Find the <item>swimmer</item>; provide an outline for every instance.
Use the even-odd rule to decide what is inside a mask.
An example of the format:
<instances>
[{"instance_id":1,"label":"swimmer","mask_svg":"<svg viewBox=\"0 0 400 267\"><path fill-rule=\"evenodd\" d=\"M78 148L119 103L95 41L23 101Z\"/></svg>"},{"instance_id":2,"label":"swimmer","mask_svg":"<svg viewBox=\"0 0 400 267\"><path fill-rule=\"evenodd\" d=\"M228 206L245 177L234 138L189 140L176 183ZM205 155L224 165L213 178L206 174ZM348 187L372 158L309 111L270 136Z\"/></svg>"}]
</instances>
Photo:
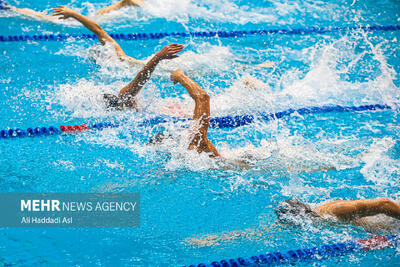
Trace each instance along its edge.
<instances>
[{"instance_id":1,"label":"swimmer","mask_svg":"<svg viewBox=\"0 0 400 267\"><path fill-rule=\"evenodd\" d=\"M111 12L117 10L121 9L122 7L129 6L136 6L140 7L144 2L144 0L122 0L109 6L103 8L99 10L96 14L97 15L103 15Z\"/></svg>"},{"instance_id":2,"label":"swimmer","mask_svg":"<svg viewBox=\"0 0 400 267\"><path fill-rule=\"evenodd\" d=\"M208 138L207 134L210 118L210 96L204 91L200 85L185 75L183 71L179 69L171 73L170 79L174 84L179 83L184 87L195 102L195 106L193 114L193 123L191 129L191 135L188 150L195 150L199 153L205 152L212 158L222 158L220 154ZM154 145L159 144L173 137L167 133L160 132L154 135L150 140L148 144Z\"/></svg>"},{"instance_id":3,"label":"swimmer","mask_svg":"<svg viewBox=\"0 0 400 267\"><path fill-rule=\"evenodd\" d=\"M377 199L349 200L340 200L327 203L313 208L308 204L303 203L296 199L281 202L278 206L275 211L280 222L286 223L290 224L297 219L307 219L314 221L317 219L323 219L328 221L350 224L363 227L365 231L373 232L381 230L388 230L389 226L381 223L374 223L369 217L382 214L395 219L400 220L400 205L386 198L379 198Z\"/></svg>"},{"instance_id":4,"label":"swimmer","mask_svg":"<svg viewBox=\"0 0 400 267\"><path fill-rule=\"evenodd\" d=\"M365 231L373 233L380 231L385 231L392 234L397 233L400 229L393 224L398 224L395 219L400 220L400 205L386 198L380 198L378 199L350 200L342 200L330 202L313 208L308 204L303 203L295 199L281 202L275 210L278 217L278 222L282 223L295 225L304 220L308 220L315 223L318 220L327 222L331 221L345 223L363 227ZM224 232L218 235L206 235L199 237L186 238L183 243L187 245L200 247L211 246L217 246L227 242L232 242L236 240L247 239L254 240L269 237L276 232L271 229L277 227L276 223L266 225L262 225L256 229L248 229L237 231ZM385 216L384 221L373 220L377 215L381 215Z\"/></svg>"},{"instance_id":5,"label":"swimmer","mask_svg":"<svg viewBox=\"0 0 400 267\"><path fill-rule=\"evenodd\" d=\"M205 152L209 154L209 156L213 158L221 156L217 150L208 138L207 133L209 125L210 117L210 98L208 94L194 81L185 75L182 70L177 70L171 74L171 81L174 83L179 83L184 87L195 102L195 106L194 110L193 117L194 124L191 130L192 134L188 149L191 150L195 150L199 153Z\"/></svg>"},{"instance_id":6,"label":"swimmer","mask_svg":"<svg viewBox=\"0 0 400 267\"><path fill-rule=\"evenodd\" d=\"M173 59L178 57L177 53L183 50L184 46L179 44L174 43L165 46L150 59L139 72L136 76L131 82L121 89L118 96L107 94L103 95L107 108L121 109L126 108L131 108L139 111L138 105L137 101L136 96L145 84L150 78L157 65L163 60L168 59Z\"/></svg>"},{"instance_id":7,"label":"swimmer","mask_svg":"<svg viewBox=\"0 0 400 267\"><path fill-rule=\"evenodd\" d=\"M116 41L100 27L100 26L90 19L72 10L65 6L59 5L59 8L54 8L52 12L54 16L62 16L58 18L61 19L73 18L84 25L84 26L95 34L102 45L108 43L112 44L115 50L118 57L121 61L126 61L135 64L142 64L142 62L136 59L126 55L122 49Z\"/></svg>"}]
</instances>

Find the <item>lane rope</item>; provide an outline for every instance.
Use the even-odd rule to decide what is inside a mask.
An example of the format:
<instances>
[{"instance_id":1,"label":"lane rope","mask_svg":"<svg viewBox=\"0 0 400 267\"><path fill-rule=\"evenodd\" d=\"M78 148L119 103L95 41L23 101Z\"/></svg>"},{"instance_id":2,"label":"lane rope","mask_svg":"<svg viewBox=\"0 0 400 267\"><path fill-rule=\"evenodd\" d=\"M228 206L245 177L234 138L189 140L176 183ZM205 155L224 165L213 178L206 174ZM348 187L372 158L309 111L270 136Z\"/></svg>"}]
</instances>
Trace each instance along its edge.
<instances>
[{"instance_id":1,"label":"lane rope","mask_svg":"<svg viewBox=\"0 0 400 267\"><path fill-rule=\"evenodd\" d=\"M111 33L110 36L115 39L122 40L134 40L159 39L171 36L172 37L199 37L208 38L212 37L231 38L259 35L263 36L268 35L302 35L316 33L314 34L319 34L331 32L344 32L360 30L369 32L382 31L400 31L400 25L373 25L371 26L356 26L334 27L318 27L294 28L280 29L258 30L236 31L214 31L192 32L173 32L169 33L165 32L159 33ZM62 41L70 38L79 39L95 39L97 38L95 34L38 34L34 35L8 35L10 36L0 35L0 42L19 41ZM0 10L2 6L0 1Z\"/></svg>"},{"instance_id":2,"label":"lane rope","mask_svg":"<svg viewBox=\"0 0 400 267\"><path fill-rule=\"evenodd\" d=\"M391 248L397 246L400 242L400 238L397 234L392 236L374 236L370 238L353 240L345 242L328 245L327 244L312 248L293 250L284 253L278 252L263 254L257 256L253 256L249 258L243 257L232 259L217 261L215 261L210 264L201 263L197 265L190 265L184 267L229 267L252 266L261 266L259 265L267 266L285 264L294 265L299 262L314 261L340 256L354 252L363 250L365 251L377 249Z\"/></svg>"},{"instance_id":3,"label":"lane rope","mask_svg":"<svg viewBox=\"0 0 400 267\"><path fill-rule=\"evenodd\" d=\"M297 109L289 109L281 112L271 113L260 113L256 115L241 115L233 116L215 117L210 119L210 123L209 127L218 129L221 128L234 128L251 124L258 120L268 121L282 118L286 116L289 116L294 113L298 113L300 115L320 113L339 112L348 112L367 111L382 110L391 109L391 106L384 104L375 104L371 105L351 106L329 105L318 107L309 107ZM192 120L191 118L180 118L165 116L158 116L150 119L146 119L139 125L144 126L152 126L163 123L171 122L175 123L180 122L184 122Z\"/></svg>"},{"instance_id":4,"label":"lane rope","mask_svg":"<svg viewBox=\"0 0 400 267\"><path fill-rule=\"evenodd\" d=\"M330 105L318 107L311 107L296 109L289 109L281 112L273 113L261 113L257 115L242 115L218 117L211 118L209 127L217 129L224 128L235 128L251 124L257 121L268 121L282 118L296 113L300 115L321 113L338 112L353 112L370 111L391 109L391 106L383 104L375 104L373 105L351 106ZM91 125L84 124L72 126L72 125L67 126L63 125L59 127L52 126L48 127L43 127L29 128L25 130L19 128L15 129L8 129L0 130L0 139L5 138L3 139L18 137L39 136L58 135L63 133L67 134L72 133L77 133L90 130L101 130L105 128L114 128L118 127L123 123L113 122L102 122L90 124ZM139 126L147 127L170 122L175 123L191 121L191 118L179 118L167 116L157 116L152 118L142 120L139 124Z\"/></svg>"}]
</instances>

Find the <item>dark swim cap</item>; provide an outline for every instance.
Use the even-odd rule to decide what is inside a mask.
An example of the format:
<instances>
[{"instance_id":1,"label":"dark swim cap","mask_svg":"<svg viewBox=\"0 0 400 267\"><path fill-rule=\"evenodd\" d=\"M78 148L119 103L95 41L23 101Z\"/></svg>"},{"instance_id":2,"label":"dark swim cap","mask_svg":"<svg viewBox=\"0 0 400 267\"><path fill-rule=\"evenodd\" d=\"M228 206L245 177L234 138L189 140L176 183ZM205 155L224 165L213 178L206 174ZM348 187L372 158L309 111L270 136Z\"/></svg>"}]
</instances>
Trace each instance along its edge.
<instances>
[{"instance_id":1,"label":"dark swim cap","mask_svg":"<svg viewBox=\"0 0 400 267\"><path fill-rule=\"evenodd\" d=\"M118 97L114 95L110 94L103 94L103 97L107 108L118 108L120 107L121 99Z\"/></svg>"},{"instance_id":2,"label":"dark swim cap","mask_svg":"<svg viewBox=\"0 0 400 267\"><path fill-rule=\"evenodd\" d=\"M0 10L9 10L10 8L10 6L7 2L0 0Z\"/></svg>"},{"instance_id":3,"label":"dark swim cap","mask_svg":"<svg viewBox=\"0 0 400 267\"><path fill-rule=\"evenodd\" d=\"M160 144L164 141L168 139L172 138L172 134L171 136L169 133L159 132L158 133L151 137L150 142L149 140L148 144L153 145Z\"/></svg>"},{"instance_id":4,"label":"dark swim cap","mask_svg":"<svg viewBox=\"0 0 400 267\"><path fill-rule=\"evenodd\" d=\"M294 200L287 200L279 203L275 210L275 212L279 220L285 222L290 222L292 218L293 219L314 219L319 217L317 213L312 210L309 204L306 204L296 199L292 199Z\"/></svg>"}]
</instances>

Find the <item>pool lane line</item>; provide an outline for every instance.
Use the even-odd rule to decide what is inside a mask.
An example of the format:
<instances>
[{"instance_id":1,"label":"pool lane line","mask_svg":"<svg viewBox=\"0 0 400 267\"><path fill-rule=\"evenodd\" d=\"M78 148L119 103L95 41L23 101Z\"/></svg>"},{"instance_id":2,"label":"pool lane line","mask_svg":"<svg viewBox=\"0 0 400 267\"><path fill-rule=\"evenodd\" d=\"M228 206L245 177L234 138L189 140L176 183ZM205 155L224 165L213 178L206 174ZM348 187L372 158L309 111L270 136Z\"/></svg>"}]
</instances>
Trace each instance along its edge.
<instances>
[{"instance_id":1,"label":"pool lane line","mask_svg":"<svg viewBox=\"0 0 400 267\"><path fill-rule=\"evenodd\" d=\"M400 31L400 25L373 25L371 26L356 26L334 27L319 27L315 26L302 28L272 29L266 30L255 30L233 31L214 31L192 32L174 32L166 33L168 32L156 33L131 33L127 34L121 33L111 33L110 36L115 39L124 40L135 40L158 39L169 37L199 37L208 38L212 37L231 38L242 37L246 36L259 35L263 36L268 35L293 35L318 34L333 32L345 32L358 30L362 30L371 32L380 31ZM0 35L0 42L19 41L62 41L70 38L81 39L97 39L96 34L38 34L36 35L8 35L10 36Z\"/></svg>"},{"instance_id":2,"label":"pool lane line","mask_svg":"<svg viewBox=\"0 0 400 267\"><path fill-rule=\"evenodd\" d=\"M329 105L318 107L311 107L296 109L289 109L281 112L273 113L260 113L256 115L242 115L218 117L211 118L209 127L217 129L224 128L235 128L251 124L257 121L268 121L282 118L286 116L289 116L295 113L300 115L321 113L338 112L352 112L365 111L384 110L391 109L391 106L384 104L376 104L372 105L352 106ZM67 126L63 125L59 127L52 126L48 127L44 127L28 128L26 131L19 128L15 129L5 129L0 131L0 138L4 139L17 137L40 136L58 135L64 133L66 134L77 133L90 130L101 130L105 128L114 128L118 127L123 123L111 122L101 122L88 125L85 124L72 126L72 125ZM143 127L156 125L170 122L175 123L191 121L191 118L179 118L167 116L157 116L149 119L143 119L138 125Z\"/></svg>"},{"instance_id":3,"label":"pool lane line","mask_svg":"<svg viewBox=\"0 0 400 267\"><path fill-rule=\"evenodd\" d=\"M184 267L229 267L252 266L274 266L282 264L288 264L292 265L298 262L313 262L329 258L341 256L358 251L365 251L378 249L391 248L397 246L400 242L400 238L397 234L392 236L374 236L370 238L352 240L328 245L326 244L316 247L294 250L290 250L284 253L278 252L263 254L257 256L253 256L249 258L243 257L232 259L217 261L215 261L210 264L201 263L196 265L190 265Z\"/></svg>"},{"instance_id":4,"label":"pool lane line","mask_svg":"<svg viewBox=\"0 0 400 267\"><path fill-rule=\"evenodd\" d=\"M331 105L327 105L319 107L310 107L295 109L289 109L281 112L271 113L261 113L254 115L242 115L218 117L211 118L210 121L209 127L217 129L222 128L235 128L251 124L257 121L268 121L282 118L290 115L296 113L300 115L321 113L338 112L352 112L365 111L384 110L391 109L391 106L384 104L371 104L373 105L349 106ZM153 126L158 124L171 122L175 123L189 121L193 119L189 118L180 118L165 116L158 116L153 118L144 120L138 125L145 126Z\"/></svg>"},{"instance_id":5,"label":"pool lane line","mask_svg":"<svg viewBox=\"0 0 400 267\"><path fill-rule=\"evenodd\" d=\"M25 137L42 136L59 135L63 133L68 134L77 133L85 131L94 130L101 130L105 128L115 128L120 126L120 123L108 122L103 123L94 123L89 126L85 124L77 125L73 126L71 125L67 126L63 125L59 127L49 126L51 127L44 127L28 128L27 130L23 130L19 128L15 129L1 130L0 133L0 138L8 139L6 138Z\"/></svg>"}]
</instances>

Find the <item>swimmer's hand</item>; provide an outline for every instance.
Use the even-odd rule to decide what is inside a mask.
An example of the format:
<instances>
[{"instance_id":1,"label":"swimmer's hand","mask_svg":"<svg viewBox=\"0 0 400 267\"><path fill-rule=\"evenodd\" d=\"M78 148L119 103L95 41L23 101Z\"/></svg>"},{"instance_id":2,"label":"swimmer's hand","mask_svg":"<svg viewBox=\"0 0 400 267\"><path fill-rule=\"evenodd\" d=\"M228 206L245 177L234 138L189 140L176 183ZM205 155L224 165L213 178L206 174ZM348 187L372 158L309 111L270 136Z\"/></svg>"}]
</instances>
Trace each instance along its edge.
<instances>
[{"instance_id":1,"label":"swimmer's hand","mask_svg":"<svg viewBox=\"0 0 400 267\"><path fill-rule=\"evenodd\" d=\"M177 53L183 50L184 46L179 44L171 44L167 45L163 48L146 63L136 76L130 83L120 90L119 97L123 98L134 98L142 88L149 79L150 79L151 75L161 60L166 59L170 59L178 57Z\"/></svg>"},{"instance_id":2,"label":"swimmer's hand","mask_svg":"<svg viewBox=\"0 0 400 267\"><path fill-rule=\"evenodd\" d=\"M160 51L154 56L160 60L169 59L173 59L178 57L180 56L175 54L183 50L184 46L185 45L174 43L172 44L167 45L160 50Z\"/></svg>"},{"instance_id":3,"label":"swimmer's hand","mask_svg":"<svg viewBox=\"0 0 400 267\"><path fill-rule=\"evenodd\" d=\"M76 12L72 10L67 7L60 5L59 4L59 8L54 8L52 12L53 16L62 16L58 18L61 19L66 19L72 17L76 14Z\"/></svg>"}]
</instances>

